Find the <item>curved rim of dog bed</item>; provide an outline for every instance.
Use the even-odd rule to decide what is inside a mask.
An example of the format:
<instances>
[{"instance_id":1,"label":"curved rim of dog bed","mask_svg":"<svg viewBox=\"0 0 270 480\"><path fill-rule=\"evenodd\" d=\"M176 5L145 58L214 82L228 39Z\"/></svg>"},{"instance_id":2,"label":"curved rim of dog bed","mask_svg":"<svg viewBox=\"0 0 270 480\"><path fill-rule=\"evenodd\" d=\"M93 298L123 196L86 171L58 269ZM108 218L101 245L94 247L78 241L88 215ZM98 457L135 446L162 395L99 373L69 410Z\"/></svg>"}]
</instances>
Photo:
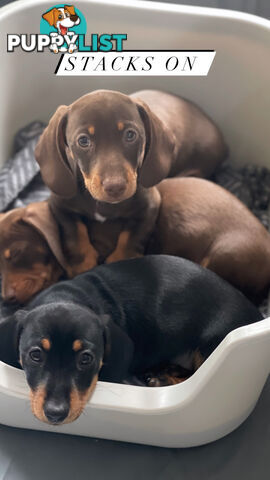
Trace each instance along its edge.
<instances>
[{"instance_id":1,"label":"curved rim of dog bed","mask_svg":"<svg viewBox=\"0 0 270 480\"><path fill-rule=\"evenodd\" d=\"M268 341L270 350L270 317L247 326L241 327L230 332L210 356L194 374L188 379L182 383L173 386L151 388L139 386L98 382L97 386L90 400L87 405L87 408L99 408L113 410L118 410L143 414L164 414L184 406L200 394L200 391L206 387L208 382L212 380L222 366L229 358L233 351L244 345L246 346L263 341ZM10 366L0 361L0 392L10 396L23 398L24 400L29 398L29 389L23 371Z\"/></svg>"}]
</instances>

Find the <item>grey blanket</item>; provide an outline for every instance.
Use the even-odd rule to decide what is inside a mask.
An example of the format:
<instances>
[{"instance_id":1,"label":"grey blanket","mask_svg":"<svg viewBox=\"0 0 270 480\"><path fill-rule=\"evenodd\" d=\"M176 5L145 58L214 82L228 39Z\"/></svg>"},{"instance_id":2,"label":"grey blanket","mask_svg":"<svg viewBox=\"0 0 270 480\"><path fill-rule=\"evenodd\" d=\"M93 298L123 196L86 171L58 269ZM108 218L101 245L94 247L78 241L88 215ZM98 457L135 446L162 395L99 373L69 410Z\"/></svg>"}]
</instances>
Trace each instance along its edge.
<instances>
[{"instance_id":1,"label":"grey blanket","mask_svg":"<svg viewBox=\"0 0 270 480\"><path fill-rule=\"evenodd\" d=\"M3 212L18 207L24 206L32 202L45 200L49 195L49 191L42 181L38 165L34 157L34 149L38 139L45 127L43 123L37 121L32 123L18 132L14 140L14 155L4 163L4 167L0 170L0 211Z\"/></svg>"}]
</instances>

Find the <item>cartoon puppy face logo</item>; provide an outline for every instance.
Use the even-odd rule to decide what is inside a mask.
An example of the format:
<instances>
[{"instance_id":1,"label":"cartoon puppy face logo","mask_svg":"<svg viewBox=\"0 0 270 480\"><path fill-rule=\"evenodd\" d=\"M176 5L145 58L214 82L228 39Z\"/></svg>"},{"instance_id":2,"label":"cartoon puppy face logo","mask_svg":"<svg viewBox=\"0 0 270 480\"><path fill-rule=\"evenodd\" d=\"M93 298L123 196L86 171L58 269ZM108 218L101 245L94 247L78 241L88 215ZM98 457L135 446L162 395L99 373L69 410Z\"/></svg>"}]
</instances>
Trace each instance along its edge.
<instances>
[{"instance_id":1,"label":"cartoon puppy face logo","mask_svg":"<svg viewBox=\"0 0 270 480\"><path fill-rule=\"evenodd\" d=\"M70 29L80 24L81 20L75 11L74 6L70 5L65 5L62 7L54 7L50 10L43 14L42 17L50 26L55 28L58 32L51 32L50 35L52 39L52 42L49 48L55 53L68 51L70 53L77 49L76 41L78 36ZM63 45L64 41L66 43Z\"/></svg>"},{"instance_id":2,"label":"cartoon puppy face logo","mask_svg":"<svg viewBox=\"0 0 270 480\"><path fill-rule=\"evenodd\" d=\"M66 6L57 8L55 7L50 10L41 16L49 23L50 26L54 26L58 32L58 33L62 35L67 35L68 29L80 23L80 19L76 13L74 6L64 5Z\"/></svg>"}]
</instances>

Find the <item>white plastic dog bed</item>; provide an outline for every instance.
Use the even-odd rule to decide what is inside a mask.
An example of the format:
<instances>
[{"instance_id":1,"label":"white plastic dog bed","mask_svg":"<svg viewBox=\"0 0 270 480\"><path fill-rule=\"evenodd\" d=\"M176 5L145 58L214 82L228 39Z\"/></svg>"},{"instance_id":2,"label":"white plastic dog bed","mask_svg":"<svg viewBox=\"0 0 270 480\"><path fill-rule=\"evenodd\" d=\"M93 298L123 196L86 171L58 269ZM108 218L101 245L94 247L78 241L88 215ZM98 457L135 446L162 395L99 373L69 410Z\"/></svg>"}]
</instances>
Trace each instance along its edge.
<instances>
[{"instance_id":1,"label":"white plastic dog bed","mask_svg":"<svg viewBox=\"0 0 270 480\"><path fill-rule=\"evenodd\" d=\"M56 77L53 73L58 59L51 53L7 53L5 49L7 33L39 33L40 16L49 8L48 2L39 0L22 0L0 9L1 78L0 143L0 158L3 163L8 157L13 136L18 129L34 119L47 120L60 103L68 104L84 93L99 88L120 90L127 93L143 88L158 88L168 90L194 100L214 118L223 130L230 147L232 159L238 163L258 162L269 167L269 101L270 67L267 61L270 44L270 22L250 15L222 10L130 1L126 5L120 1L79 1L74 3L84 14L88 23L88 33L97 32L128 33L127 49L162 49L166 50L189 49L215 49L217 53L209 74L205 77ZM231 332L211 356L191 378L182 384L154 389L105 383L99 383L83 415L75 423L59 427L51 427L36 420L31 413L28 398L28 388L22 372L0 362L0 422L6 425L170 447L185 447L203 444L224 436L242 423L255 406L270 370L270 319Z\"/></svg>"}]
</instances>

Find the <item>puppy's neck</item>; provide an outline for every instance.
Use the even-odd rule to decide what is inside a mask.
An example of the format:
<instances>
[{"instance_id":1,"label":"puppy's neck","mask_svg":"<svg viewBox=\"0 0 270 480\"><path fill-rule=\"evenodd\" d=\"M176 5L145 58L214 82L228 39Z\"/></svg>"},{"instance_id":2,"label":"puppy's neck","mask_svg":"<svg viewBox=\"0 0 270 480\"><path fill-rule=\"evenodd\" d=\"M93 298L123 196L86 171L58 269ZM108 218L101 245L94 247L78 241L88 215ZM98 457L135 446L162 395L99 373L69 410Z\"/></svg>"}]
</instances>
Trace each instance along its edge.
<instances>
[{"instance_id":1,"label":"puppy's neck","mask_svg":"<svg viewBox=\"0 0 270 480\"><path fill-rule=\"evenodd\" d=\"M128 199L118 203L113 204L105 202L98 201L92 197L92 196L86 189L82 192L80 192L74 197L70 199L64 199L54 194L51 195L50 200L53 210L55 208L67 211L70 211L81 216L96 220L103 223L107 219L122 219L131 218L131 215L137 214L143 211L145 207L148 203L148 199L151 194L152 188L146 189L139 184L134 195Z\"/></svg>"}]
</instances>

